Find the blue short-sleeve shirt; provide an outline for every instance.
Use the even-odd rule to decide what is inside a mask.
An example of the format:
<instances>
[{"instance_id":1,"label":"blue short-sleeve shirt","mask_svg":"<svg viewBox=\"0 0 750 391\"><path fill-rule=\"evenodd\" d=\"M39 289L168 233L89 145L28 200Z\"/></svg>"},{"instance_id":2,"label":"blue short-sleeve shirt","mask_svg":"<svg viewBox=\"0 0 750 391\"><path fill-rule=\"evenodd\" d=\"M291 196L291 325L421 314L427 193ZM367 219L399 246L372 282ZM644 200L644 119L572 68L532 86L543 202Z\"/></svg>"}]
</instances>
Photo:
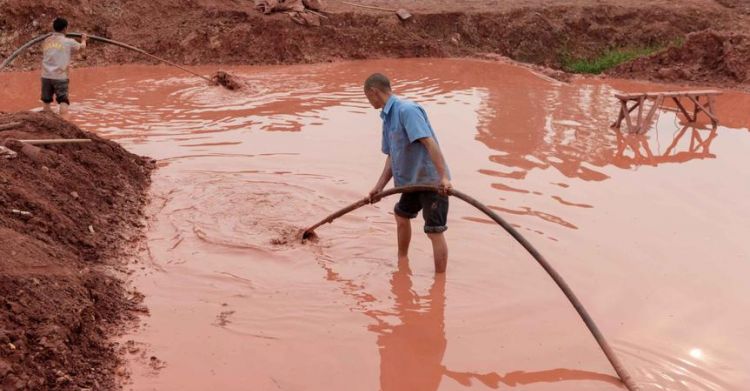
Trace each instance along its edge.
<instances>
[{"instance_id":1,"label":"blue short-sleeve shirt","mask_svg":"<svg viewBox=\"0 0 750 391\"><path fill-rule=\"evenodd\" d=\"M382 140L382 152L390 156L394 181L396 187L421 184L436 184L440 183L440 177L426 149L418 140L429 136L438 142L434 131L430 124L426 113L422 107L415 103L391 95L381 112L380 116L383 121ZM450 177L449 171L446 165L446 173Z\"/></svg>"}]
</instances>

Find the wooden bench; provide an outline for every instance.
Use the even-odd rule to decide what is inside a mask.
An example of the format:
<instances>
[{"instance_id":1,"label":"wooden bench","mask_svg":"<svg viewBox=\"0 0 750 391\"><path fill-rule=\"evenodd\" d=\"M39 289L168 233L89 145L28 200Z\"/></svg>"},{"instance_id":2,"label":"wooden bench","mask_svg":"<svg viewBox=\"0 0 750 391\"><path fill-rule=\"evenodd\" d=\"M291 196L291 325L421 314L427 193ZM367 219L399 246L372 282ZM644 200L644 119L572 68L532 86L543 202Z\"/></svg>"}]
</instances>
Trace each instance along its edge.
<instances>
[{"instance_id":1,"label":"wooden bench","mask_svg":"<svg viewBox=\"0 0 750 391\"><path fill-rule=\"evenodd\" d=\"M625 119L629 133L641 133L648 129L657 109L662 105L665 99L672 99L679 110L685 117L689 123L695 123L701 111L711 120L713 127L719 123L715 110L715 96L720 95L722 91L712 90L693 90L691 91L655 92L647 93L637 93L615 94L616 98L620 100L620 111L617 119L611 126L615 128L620 128L623 120ZM652 105L644 117L645 101L653 101ZM632 119L630 114L638 108L636 118ZM688 108L692 102L693 107L692 116Z\"/></svg>"}]
</instances>

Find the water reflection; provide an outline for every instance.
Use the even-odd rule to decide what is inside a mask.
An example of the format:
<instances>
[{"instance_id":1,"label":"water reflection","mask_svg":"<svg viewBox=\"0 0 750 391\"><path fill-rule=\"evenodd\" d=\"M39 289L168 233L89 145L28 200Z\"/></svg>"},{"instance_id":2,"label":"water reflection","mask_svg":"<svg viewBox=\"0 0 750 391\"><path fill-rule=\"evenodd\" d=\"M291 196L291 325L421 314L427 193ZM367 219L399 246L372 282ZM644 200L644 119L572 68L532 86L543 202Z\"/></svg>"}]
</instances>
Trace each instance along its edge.
<instances>
[{"instance_id":1,"label":"water reflection","mask_svg":"<svg viewBox=\"0 0 750 391\"><path fill-rule=\"evenodd\" d=\"M712 129L704 129L689 125L685 125L673 135L671 142L663 153L654 153L649 141L653 138L647 135L622 133L618 128L614 130L617 137L617 150L613 162L617 166L621 168L627 168L640 165L657 165L665 163L683 163L695 159L715 158L717 155L710 153L710 145L717 136L717 127L713 125Z\"/></svg>"},{"instance_id":2,"label":"water reflection","mask_svg":"<svg viewBox=\"0 0 750 391\"><path fill-rule=\"evenodd\" d=\"M411 272L407 263L399 262L398 269L393 273L390 283L394 301L393 314L399 319L400 324L392 325L381 319L377 311L369 311L365 313L376 321L369 329L378 334L377 342L380 354L380 385L382 391L410 390L415 391L433 391L438 389L445 370L442 364L447 344L444 328L445 299L445 274L436 275L427 295L420 296L412 289Z\"/></svg>"},{"instance_id":3,"label":"water reflection","mask_svg":"<svg viewBox=\"0 0 750 391\"><path fill-rule=\"evenodd\" d=\"M326 271L326 279L341 284L343 292L356 300L356 308L374 321L367 329L377 334L377 345L380 356L380 391L437 391L444 378L449 378L466 387L472 387L475 380L492 389L499 389L501 384L511 387L540 383L554 383L568 381L598 381L624 388L618 378L611 375L588 371L562 368L537 371L513 371L502 374L496 372L484 373L462 371L449 369L443 363L448 342L445 331L446 287L446 274L436 275L426 295L420 295L413 289L412 272L407 262L400 262L390 278L390 291L393 302L392 308L385 310L368 308L378 301L376 297L364 291L364 286L342 277L335 272L328 261L323 260L319 263Z\"/></svg>"}]
</instances>

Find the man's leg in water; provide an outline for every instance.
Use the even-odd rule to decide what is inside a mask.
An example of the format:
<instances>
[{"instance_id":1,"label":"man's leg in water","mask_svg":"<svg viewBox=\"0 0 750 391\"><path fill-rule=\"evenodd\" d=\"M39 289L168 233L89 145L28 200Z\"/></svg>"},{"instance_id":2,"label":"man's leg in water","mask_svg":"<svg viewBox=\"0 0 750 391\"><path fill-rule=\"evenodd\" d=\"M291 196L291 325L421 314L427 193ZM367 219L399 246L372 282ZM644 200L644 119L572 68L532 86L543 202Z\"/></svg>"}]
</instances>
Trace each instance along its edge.
<instances>
[{"instance_id":1,"label":"man's leg in water","mask_svg":"<svg viewBox=\"0 0 750 391\"><path fill-rule=\"evenodd\" d=\"M41 100L43 103L43 110L51 112L52 111L51 106L54 96L54 88L51 80L42 78L41 81Z\"/></svg>"},{"instance_id":2,"label":"man's leg in water","mask_svg":"<svg viewBox=\"0 0 750 391\"><path fill-rule=\"evenodd\" d=\"M59 106L59 114L62 116L67 116L67 115L69 112L69 104L65 103L60 103Z\"/></svg>"},{"instance_id":3,"label":"man's leg in water","mask_svg":"<svg viewBox=\"0 0 750 391\"><path fill-rule=\"evenodd\" d=\"M445 238L444 233L427 233L428 236L432 243L434 259L435 269L435 273L443 273L446 271L448 258L448 250L447 243Z\"/></svg>"},{"instance_id":4,"label":"man's leg in water","mask_svg":"<svg viewBox=\"0 0 750 391\"><path fill-rule=\"evenodd\" d=\"M59 111L60 115L64 117L68 115L70 102L68 96L69 80L65 80L63 81L54 81L56 98L57 102L59 105Z\"/></svg>"},{"instance_id":5,"label":"man's leg in water","mask_svg":"<svg viewBox=\"0 0 750 391\"><path fill-rule=\"evenodd\" d=\"M397 215L395 215L397 226L398 254L398 259L399 263L404 262L408 262L408 253L411 237L411 220Z\"/></svg>"}]
</instances>

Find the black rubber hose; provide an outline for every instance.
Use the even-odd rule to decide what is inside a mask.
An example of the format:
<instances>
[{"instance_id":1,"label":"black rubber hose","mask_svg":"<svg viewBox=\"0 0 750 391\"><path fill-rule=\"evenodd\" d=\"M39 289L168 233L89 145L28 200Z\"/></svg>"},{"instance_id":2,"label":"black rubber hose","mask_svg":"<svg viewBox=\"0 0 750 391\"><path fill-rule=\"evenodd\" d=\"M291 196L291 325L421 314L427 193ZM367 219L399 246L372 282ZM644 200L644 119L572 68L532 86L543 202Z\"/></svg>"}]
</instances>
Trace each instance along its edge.
<instances>
[{"instance_id":1,"label":"black rubber hose","mask_svg":"<svg viewBox=\"0 0 750 391\"><path fill-rule=\"evenodd\" d=\"M591 317L568 285L561 276L532 244L527 240L514 228L502 218L486 206L473 198L455 189L449 189L448 194L464 201L480 210L498 224L526 249L548 274L563 292L575 309L597 342L619 377L628 390L635 391L640 389L620 361ZM303 238L307 239L314 235L314 230L324 224L332 222L336 219L372 202L369 198L365 198L332 214L304 231ZM438 186L430 186L418 185L393 188L380 192L373 197L374 202L393 194L423 191L439 191Z\"/></svg>"},{"instance_id":2,"label":"black rubber hose","mask_svg":"<svg viewBox=\"0 0 750 391\"><path fill-rule=\"evenodd\" d=\"M41 41L42 41L52 34L48 33L36 37L26 43L17 49L7 58L3 62L0 66L0 70L4 69L7 66L11 64L14 59L26 51L30 47Z\"/></svg>"},{"instance_id":3,"label":"black rubber hose","mask_svg":"<svg viewBox=\"0 0 750 391\"><path fill-rule=\"evenodd\" d=\"M133 51L137 52L153 59L178 68L193 75L213 83L211 79L170 61L151 54L139 48L124 43L93 35L88 35L89 39L117 46ZM14 59L26 51L30 47L39 42L47 38L52 33L47 33L34 38L12 53L0 66L0 70L1 70L11 63ZM71 37L78 38L82 37L83 33L67 33L66 36Z\"/></svg>"}]
</instances>

